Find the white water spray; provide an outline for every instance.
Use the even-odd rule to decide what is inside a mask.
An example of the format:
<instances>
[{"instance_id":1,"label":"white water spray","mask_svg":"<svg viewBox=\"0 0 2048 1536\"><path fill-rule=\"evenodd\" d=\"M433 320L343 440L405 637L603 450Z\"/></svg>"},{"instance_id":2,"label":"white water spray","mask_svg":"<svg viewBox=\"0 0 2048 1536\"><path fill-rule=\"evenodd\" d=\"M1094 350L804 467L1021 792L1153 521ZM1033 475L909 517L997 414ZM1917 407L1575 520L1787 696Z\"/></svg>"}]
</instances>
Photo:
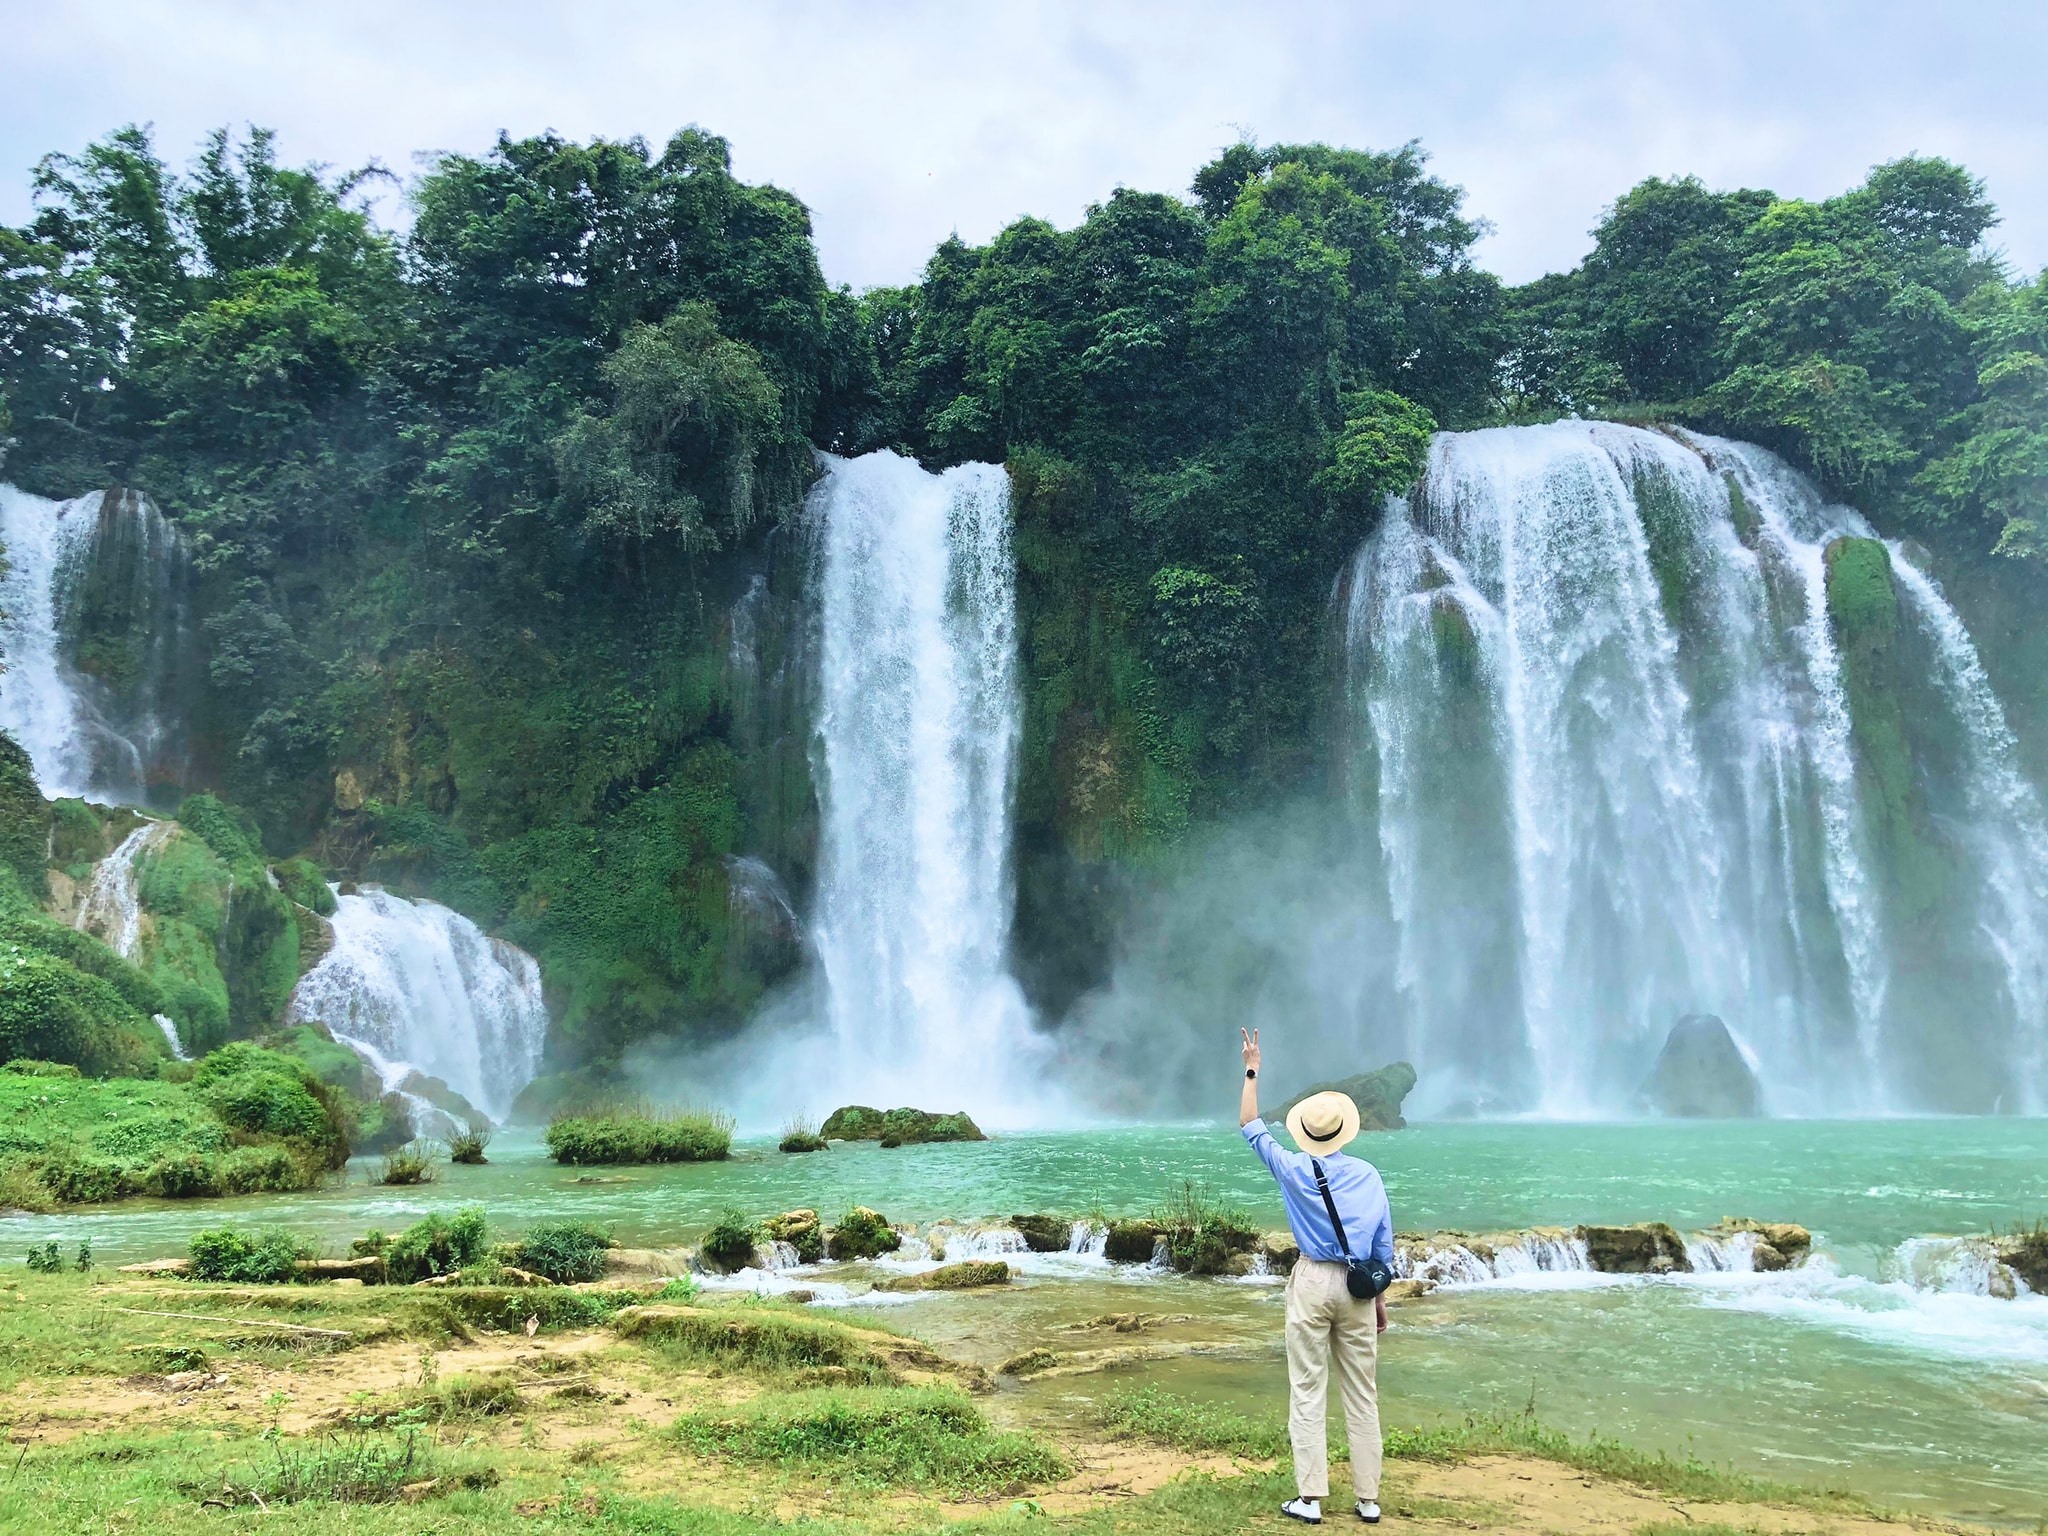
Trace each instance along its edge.
<instances>
[{"instance_id":1,"label":"white water spray","mask_svg":"<svg viewBox=\"0 0 2048 1536\"><path fill-rule=\"evenodd\" d=\"M298 984L287 1012L288 1020L323 1023L336 1039L357 1049L378 1072L387 1090L396 1089L412 1071L439 1078L495 1120L502 1120L539 1067L548 1022L538 965L529 953L483 933L471 920L435 902L406 900L374 889L338 896L333 948Z\"/></svg>"},{"instance_id":2,"label":"white water spray","mask_svg":"<svg viewBox=\"0 0 2048 1536\"><path fill-rule=\"evenodd\" d=\"M836 1050L829 1097L1003 1114L1031 1097L1029 1010L1005 963L1013 897L1008 859L1016 748L1022 730L1007 478L1000 467L967 464L933 476L906 458L880 451L852 461L830 458L810 506L820 535L821 683L817 738L824 817L814 935L828 991L828 1015Z\"/></svg>"}]
</instances>

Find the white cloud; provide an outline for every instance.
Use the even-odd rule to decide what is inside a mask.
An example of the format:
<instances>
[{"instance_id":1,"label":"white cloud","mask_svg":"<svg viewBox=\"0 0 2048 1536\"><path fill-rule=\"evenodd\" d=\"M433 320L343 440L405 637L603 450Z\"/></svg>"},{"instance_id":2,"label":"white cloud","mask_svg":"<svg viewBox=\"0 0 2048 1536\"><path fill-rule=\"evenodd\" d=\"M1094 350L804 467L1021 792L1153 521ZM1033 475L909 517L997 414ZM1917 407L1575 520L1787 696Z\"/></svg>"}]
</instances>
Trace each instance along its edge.
<instances>
[{"instance_id":1,"label":"white cloud","mask_svg":"<svg viewBox=\"0 0 2048 1536\"><path fill-rule=\"evenodd\" d=\"M1605 203L1645 175L1693 172L1716 186L1768 186L1788 195L1823 196L1857 182L1870 164L1908 152L1949 154L1986 178L2006 217L1997 237L2023 270L2048 263L2048 93L2039 91L2038 62L2048 55L2048 8L2029 3L1968 5L1724 3L1711 10L1610 3L1576 5L1209 4L752 4L558 3L296 5L106 0L84 7L0 0L0 220L27 216L27 170L45 150L74 150L123 121L153 121L166 154L181 160L210 126L251 121L278 128L285 156L351 166L374 156L404 173L423 149L484 150L499 130L661 138L692 121L728 137L741 175L783 184L812 206L828 276L860 285L908 280L949 231L979 241L1024 212L1069 224L1117 185L1181 191L1198 165L1239 134L1385 148L1418 137L1495 228L1482 260L1513 281L1576 262Z\"/></svg>"}]
</instances>

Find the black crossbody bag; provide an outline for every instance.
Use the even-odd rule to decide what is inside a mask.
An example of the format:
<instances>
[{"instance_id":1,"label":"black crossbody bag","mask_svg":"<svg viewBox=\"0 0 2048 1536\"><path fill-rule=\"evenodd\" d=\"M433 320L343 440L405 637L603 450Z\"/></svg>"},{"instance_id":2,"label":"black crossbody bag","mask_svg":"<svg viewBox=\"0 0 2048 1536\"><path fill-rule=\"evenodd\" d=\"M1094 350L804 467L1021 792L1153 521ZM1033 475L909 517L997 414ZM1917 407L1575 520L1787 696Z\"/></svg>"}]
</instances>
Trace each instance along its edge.
<instances>
[{"instance_id":1,"label":"black crossbody bag","mask_svg":"<svg viewBox=\"0 0 2048 1536\"><path fill-rule=\"evenodd\" d=\"M1391 1267L1375 1257L1358 1258L1352 1254L1342 1220L1338 1213L1322 1164L1316 1159L1311 1159L1321 1196L1331 1220L1347 1266L1346 1284L1350 1295L1360 1300L1378 1297L1388 1289L1396 1277Z\"/></svg>"}]
</instances>

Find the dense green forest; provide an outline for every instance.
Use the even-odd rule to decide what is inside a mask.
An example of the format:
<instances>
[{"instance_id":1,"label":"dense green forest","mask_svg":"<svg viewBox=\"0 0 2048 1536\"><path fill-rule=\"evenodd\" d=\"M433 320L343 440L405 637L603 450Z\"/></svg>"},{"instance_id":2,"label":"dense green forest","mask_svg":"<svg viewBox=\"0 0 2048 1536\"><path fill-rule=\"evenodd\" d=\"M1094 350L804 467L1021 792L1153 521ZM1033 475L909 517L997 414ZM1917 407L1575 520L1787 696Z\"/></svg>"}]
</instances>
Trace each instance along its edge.
<instances>
[{"instance_id":1,"label":"dense green forest","mask_svg":"<svg viewBox=\"0 0 2048 1536\"><path fill-rule=\"evenodd\" d=\"M1070 231L1023 219L980 248L950 239L911 286L858 293L827 286L798 199L733 177L724 141L692 128L665 144L505 137L485 156L445 155L412 186L405 229L381 229L365 210L375 176L280 165L271 135L216 133L182 172L134 127L36 168L34 220L0 236L0 477L51 497L116 485L146 490L189 536L204 686L192 723L196 779L250 814L268 852L435 895L542 956L556 1016L556 1060L606 1060L646 1033L715 1034L734 1026L789 961L742 942L729 915L727 856L766 851L801 890L812 858L803 747L743 709L726 664L731 606L757 574L785 588L813 449L1007 461L1014 485L1027 714L1019 808L1019 972L1054 1009L1100 972L1116 894L1200 826L1315 778L1331 575L1422 464L1432 431L1581 413L1692 424L1771 445L1893 533L1919 538L1996 606L2036 593L2048 547L2048 281L2010 273L1986 243L1997 217L1978 181L1944 160L1900 159L1824 203L1654 179L1618 198L1579 268L1511 289L1473 263L1481 226L1413 144L1392 153L1238 143L1196 172L1187 196L1118 189Z\"/></svg>"}]
</instances>

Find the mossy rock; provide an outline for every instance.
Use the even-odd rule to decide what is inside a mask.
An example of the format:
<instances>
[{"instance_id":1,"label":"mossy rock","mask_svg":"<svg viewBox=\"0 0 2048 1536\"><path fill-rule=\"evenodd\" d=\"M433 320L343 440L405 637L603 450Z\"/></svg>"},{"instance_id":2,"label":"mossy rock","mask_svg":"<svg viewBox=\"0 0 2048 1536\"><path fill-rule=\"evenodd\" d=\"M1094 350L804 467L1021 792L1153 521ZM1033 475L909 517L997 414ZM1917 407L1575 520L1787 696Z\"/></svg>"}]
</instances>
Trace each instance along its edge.
<instances>
[{"instance_id":1,"label":"mossy rock","mask_svg":"<svg viewBox=\"0 0 2048 1536\"><path fill-rule=\"evenodd\" d=\"M881 1214L870 1208L856 1206L851 1209L827 1235L826 1252L834 1260L872 1259L900 1249L903 1240Z\"/></svg>"},{"instance_id":2,"label":"mossy rock","mask_svg":"<svg viewBox=\"0 0 2048 1536\"><path fill-rule=\"evenodd\" d=\"M877 1289L890 1292L919 1292L972 1289L1008 1284L1013 1272L1005 1261L993 1261L966 1261L942 1266L936 1269L911 1275L895 1277L878 1283Z\"/></svg>"},{"instance_id":3,"label":"mossy rock","mask_svg":"<svg viewBox=\"0 0 2048 1536\"><path fill-rule=\"evenodd\" d=\"M1993 1239L1993 1248L1999 1262L2007 1266L2037 1295L2048 1294L2048 1226L2038 1225L2032 1229Z\"/></svg>"},{"instance_id":4,"label":"mossy rock","mask_svg":"<svg viewBox=\"0 0 2048 1536\"><path fill-rule=\"evenodd\" d=\"M1617 1274L1658 1274L1688 1272L1693 1268L1682 1239L1668 1223L1654 1222L1620 1226L1579 1226L1573 1234L1587 1245L1590 1266L1598 1272Z\"/></svg>"},{"instance_id":5,"label":"mossy rock","mask_svg":"<svg viewBox=\"0 0 2048 1536\"><path fill-rule=\"evenodd\" d=\"M1123 1220L1109 1223L1105 1245L1105 1257L1113 1262L1151 1264L1159 1241L1166 1234L1161 1226L1148 1220Z\"/></svg>"},{"instance_id":6,"label":"mossy rock","mask_svg":"<svg viewBox=\"0 0 2048 1536\"><path fill-rule=\"evenodd\" d=\"M871 1140L894 1145L987 1140L985 1136L964 1111L945 1114L904 1107L882 1112L866 1106L854 1105L837 1109L827 1119L819 1134L827 1140Z\"/></svg>"},{"instance_id":7,"label":"mossy rock","mask_svg":"<svg viewBox=\"0 0 2048 1536\"><path fill-rule=\"evenodd\" d=\"M785 1243L791 1246L802 1263L815 1263L825 1256L825 1237L819 1214L815 1209L803 1208L767 1218L761 1225L762 1235L766 1241Z\"/></svg>"},{"instance_id":8,"label":"mossy rock","mask_svg":"<svg viewBox=\"0 0 2048 1536\"><path fill-rule=\"evenodd\" d=\"M1370 1072L1315 1085L1299 1092L1271 1111L1267 1118L1271 1124L1280 1124L1295 1104L1312 1094L1328 1091L1341 1092L1350 1097L1359 1109L1361 1130L1380 1131L1402 1129L1407 1124L1400 1111L1406 1095L1413 1090L1416 1080L1415 1068L1405 1062L1396 1062Z\"/></svg>"},{"instance_id":9,"label":"mossy rock","mask_svg":"<svg viewBox=\"0 0 2048 1536\"><path fill-rule=\"evenodd\" d=\"M1021 1214L1010 1217L1010 1224L1024 1239L1029 1251L1040 1253L1067 1251L1071 1244L1073 1222L1068 1218L1047 1214Z\"/></svg>"},{"instance_id":10,"label":"mossy rock","mask_svg":"<svg viewBox=\"0 0 2048 1536\"><path fill-rule=\"evenodd\" d=\"M292 902L320 917L331 917L337 909L337 898L320 867L304 856L279 861L271 866L280 888Z\"/></svg>"}]
</instances>

